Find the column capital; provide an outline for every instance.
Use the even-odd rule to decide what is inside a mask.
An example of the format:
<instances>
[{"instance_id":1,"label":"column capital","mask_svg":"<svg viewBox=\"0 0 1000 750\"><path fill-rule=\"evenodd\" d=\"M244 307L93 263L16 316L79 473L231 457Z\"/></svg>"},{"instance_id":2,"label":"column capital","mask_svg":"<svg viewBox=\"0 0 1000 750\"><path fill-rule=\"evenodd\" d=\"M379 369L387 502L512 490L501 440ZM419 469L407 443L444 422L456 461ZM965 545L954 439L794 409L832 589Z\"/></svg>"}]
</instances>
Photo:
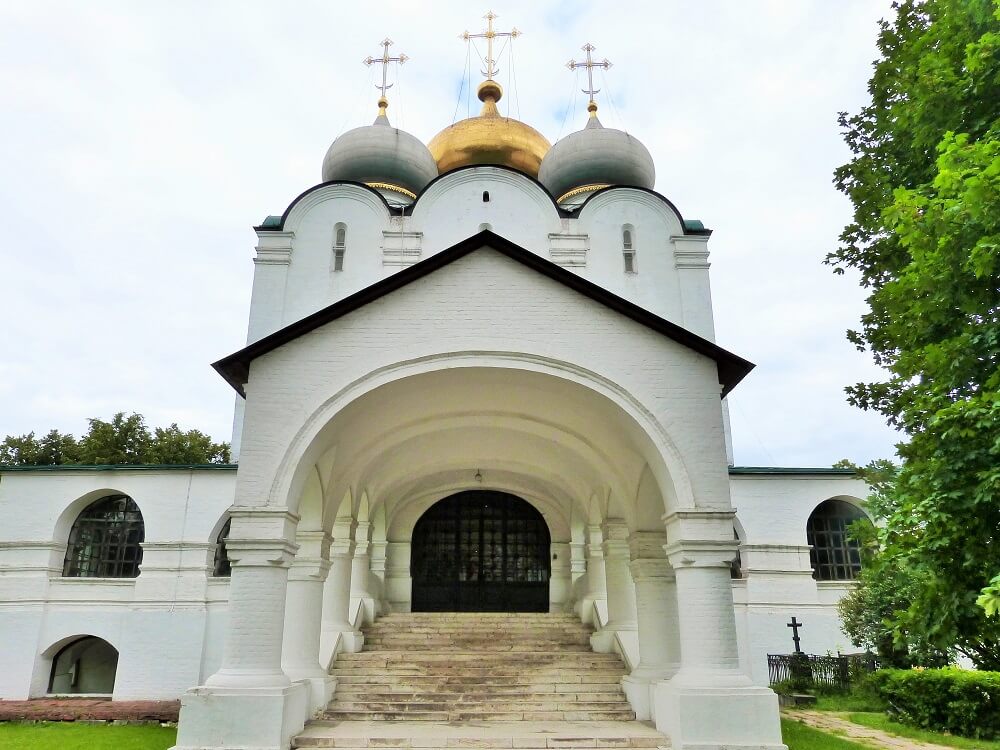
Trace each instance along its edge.
<instances>
[{"instance_id":1,"label":"column capital","mask_svg":"<svg viewBox=\"0 0 1000 750\"><path fill-rule=\"evenodd\" d=\"M283 506L263 505L259 506L235 505L228 510L232 522L229 540L235 540L241 538L251 538L293 539L300 517Z\"/></svg>"},{"instance_id":2,"label":"column capital","mask_svg":"<svg viewBox=\"0 0 1000 750\"><path fill-rule=\"evenodd\" d=\"M229 538L226 543L226 551L233 568L274 567L289 567L298 549L298 545L283 539L255 539L241 538L237 539Z\"/></svg>"},{"instance_id":3,"label":"column capital","mask_svg":"<svg viewBox=\"0 0 1000 750\"><path fill-rule=\"evenodd\" d=\"M289 576L289 581L310 581L321 582L325 581L331 567L331 561L327 559L308 557L304 557L297 555L290 565Z\"/></svg>"},{"instance_id":4,"label":"column capital","mask_svg":"<svg viewBox=\"0 0 1000 750\"><path fill-rule=\"evenodd\" d=\"M676 571L693 568L720 568L729 569L735 557L739 547L739 542L733 539L725 542L701 540L683 540L667 545L666 552L670 564Z\"/></svg>"},{"instance_id":5,"label":"column capital","mask_svg":"<svg viewBox=\"0 0 1000 750\"><path fill-rule=\"evenodd\" d=\"M355 548L355 542L351 539L334 539L331 544L329 550L329 554L330 558L345 558L353 559Z\"/></svg>"},{"instance_id":6,"label":"column capital","mask_svg":"<svg viewBox=\"0 0 1000 750\"><path fill-rule=\"evenodd\" d=\"M669 544L674 544L690 540L713 541L728 543L733 541L735 511L731 509L727 510L707 510L687 509L666 514L661 518L664 522Z\"/></svg>"}]
</instances>

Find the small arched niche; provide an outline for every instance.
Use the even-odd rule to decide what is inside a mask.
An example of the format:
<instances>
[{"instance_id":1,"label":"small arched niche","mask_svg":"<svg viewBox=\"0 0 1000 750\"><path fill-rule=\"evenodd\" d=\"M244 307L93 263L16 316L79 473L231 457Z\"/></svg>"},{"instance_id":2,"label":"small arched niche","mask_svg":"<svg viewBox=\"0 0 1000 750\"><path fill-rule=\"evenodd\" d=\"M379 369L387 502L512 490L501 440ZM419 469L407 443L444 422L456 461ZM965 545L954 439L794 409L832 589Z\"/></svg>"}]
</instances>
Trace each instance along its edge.
<instances>
[{"instance_id":1,"label":"small arched niche","mask_svg":"<svg viewBox=\"0 0 1000 750\"><path fill-rule=\"evenodd\" d=\"M62 646L52 659L52 665L47 692L52 695L112 695L114 688L119 655L117 650L108 642L98 637L87 635L69 641L66 645Z\"/></svg>"}]
</instances>

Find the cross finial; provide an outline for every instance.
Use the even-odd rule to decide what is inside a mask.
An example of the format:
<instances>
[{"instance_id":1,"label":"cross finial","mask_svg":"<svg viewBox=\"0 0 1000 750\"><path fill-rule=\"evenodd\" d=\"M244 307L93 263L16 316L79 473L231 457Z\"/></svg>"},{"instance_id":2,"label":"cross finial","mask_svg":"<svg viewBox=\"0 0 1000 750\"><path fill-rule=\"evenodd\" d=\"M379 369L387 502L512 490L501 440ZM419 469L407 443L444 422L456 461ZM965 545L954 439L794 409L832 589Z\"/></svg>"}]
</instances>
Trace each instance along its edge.
<instances>
[{"instance_id":1,"label":"cross finial","mask_svg":"<svg viewBox=\"0 0 1000 750\"><path fill-rule=\"evenodd\" d=\"M596 116L597 107L594 97L600 90L594 88L593 79L593 69L598 68L609 69L613 64L605 58L598 62L593 61L591 53L597 48L594 45L588 42L580 48L586 53L586 61L576 61L572 60L567 63L568 68L575 71L578 68L586 68L588 79L588 88L581 91L589 95L588 111L590 111L592 116Z\"/></svg>"},{"instance_id":2,"label":"cross finial","mask_svg":"<svg viewBox=\"0 0 1000 750\"><path fill-rule=\"evenodd\" d=\"M487 53L484 63L487 69L480 71L486 76L487 80L493 80L497 71L496 62L493 56L493 42L495 38L509 37L511 39L518 37L522 32L514 28L509 32L501 32L495 31L493 22L498 16L491 10L483 17L487 22L487 27L485 31L477 34L471 34L467 31L463 32L460 37L466 41L477 38L485 38L487 41Z\"/></svg>"},{"instance_id":3,"label":"cross finial","mask_svg":"<svg viewBox=\"0 0 1000 750\"><path fill-rule=\"evenodd\" d=\"M384 114L384 110L388 105L386 98L386 91L394 85L387 83L387 71L390 62L397 62L402 65L409 59L408 56L402 53L395 57L389 57L389 47L393 45L393 41L386 37L380 44L383 48L383 54L379 57L375 57L369 56L362 61L365 65L370 66L377 63L382 65L382 80L381 84L376 83L375 87L379 89L381 93L379 102L380 114Z\"/></svg>"}]
</instances>

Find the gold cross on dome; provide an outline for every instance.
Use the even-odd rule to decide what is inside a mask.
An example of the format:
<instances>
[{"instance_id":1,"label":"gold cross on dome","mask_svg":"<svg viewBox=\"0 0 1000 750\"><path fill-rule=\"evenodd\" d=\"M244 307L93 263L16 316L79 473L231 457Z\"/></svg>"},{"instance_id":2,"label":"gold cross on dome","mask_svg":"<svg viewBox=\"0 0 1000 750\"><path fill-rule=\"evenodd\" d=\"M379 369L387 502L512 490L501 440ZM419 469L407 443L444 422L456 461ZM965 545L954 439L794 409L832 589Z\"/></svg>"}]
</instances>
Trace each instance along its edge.
<instances>
[{"instance_id":1,"label":"gold cross on dome","mask_svg":"<svg viewBox=\"0 0 1000 750\"><path fill-rule=\"evenodd\" d=\"M498 32L494 30L493 22L498 16L491 10L483 17L487 22L487 28L484 32L476 34L470 34L467 30L459 37L467 41L478 38L485 38L487 41L487 54L484 62L487 69L480 71L485 75L488 80L493 80L497 70L496 65L496 61L493 57L493 39L500 37L508 37L512 40L522 33L514 27L510 32Z\"/></svg>"},{"instance_id":2,"label":"gold cross on dome","mask_svg":"<svg viewBox=\"0 0 1000 750\"><path fill-rule=\"evenodd\" d=\"M382 81L381 85L376 83L375 87L380 89L382 98L385 98L386 89L393 87L393 84L387 84L387 70L390 62L397 62L403 65L409 58L404 54L394 57L389 57L389 47L393 45L393 41L387 37L380 44L383 48L383 54L378 58L370 56L361 61L368 66L378 63L382 65Z\"/></svg>"},{"instance_id":3,"label":"gold cross on dome","mask_svg":"<svg viewBox=\"0 0 1000 750\"><path fill-rule=\"evenodd\" d=\"M590 103L594 104L594 97L600 90L594 88L593 79L593 69L598 68L609 69L613 64L605 58L598 62L593 61L591 53L597 48L588 41L581 49L586 52L586 61L576 61L572 60L567 63L568 68L575 71L578 68L586 68L588 79L588 88L581 90L590 96Z\"/></svg>"}]
</instances>

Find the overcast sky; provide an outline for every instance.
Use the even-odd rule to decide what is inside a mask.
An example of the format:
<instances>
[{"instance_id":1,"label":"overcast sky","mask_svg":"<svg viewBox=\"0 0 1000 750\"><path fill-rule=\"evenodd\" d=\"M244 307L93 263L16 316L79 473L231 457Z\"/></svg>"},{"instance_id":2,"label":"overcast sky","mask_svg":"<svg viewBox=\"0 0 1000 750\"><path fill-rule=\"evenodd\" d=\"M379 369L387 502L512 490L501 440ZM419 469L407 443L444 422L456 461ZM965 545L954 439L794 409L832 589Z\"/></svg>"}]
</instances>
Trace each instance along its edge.
<instances>
[{"instance_id":1,"label":"overcast sky","mask_svg":"<svg viewBox=\"0 0 1000 750\"><path fill-rule=\"evenodd\" d=\"M486 9L466 2L177 2L0 2L0 193L3 233L0 249L0 435L55 428L80 434L88 418L138 410L155 426L175 421L228 440L234 394L208 364L242 346L245 338L255 237L250 227L320 180L322 155L339 132L373 120L377 93L362 61L388 35L409 58L390 93L392 122L424 140L476 108L459 92L467 66L462 30L480 31ZM514 25L524 33L514 44L515 88L505 50L500 79L507 93L500 106L555 140L585 124L583 82L564 66L590 40L614 66L599 82L602 122L626 129L646 143L657 165L657 190L715 231L710 244L718 342L758 365L731 397L737 464L824 466L844 457L859 461L892 455L897 437L880 419L847 405L843 386L878 375L867 354L857 353L843 336L863 311L863 294L854 275L836 276L821 262L850 216L850 204L831 185L832 170L850 157L835 123L838 110L857 111L865 102L879 19L890 14L890 0L661 0L655 2L493 2L499 31Z\"/></svg>"}]
</instances>

